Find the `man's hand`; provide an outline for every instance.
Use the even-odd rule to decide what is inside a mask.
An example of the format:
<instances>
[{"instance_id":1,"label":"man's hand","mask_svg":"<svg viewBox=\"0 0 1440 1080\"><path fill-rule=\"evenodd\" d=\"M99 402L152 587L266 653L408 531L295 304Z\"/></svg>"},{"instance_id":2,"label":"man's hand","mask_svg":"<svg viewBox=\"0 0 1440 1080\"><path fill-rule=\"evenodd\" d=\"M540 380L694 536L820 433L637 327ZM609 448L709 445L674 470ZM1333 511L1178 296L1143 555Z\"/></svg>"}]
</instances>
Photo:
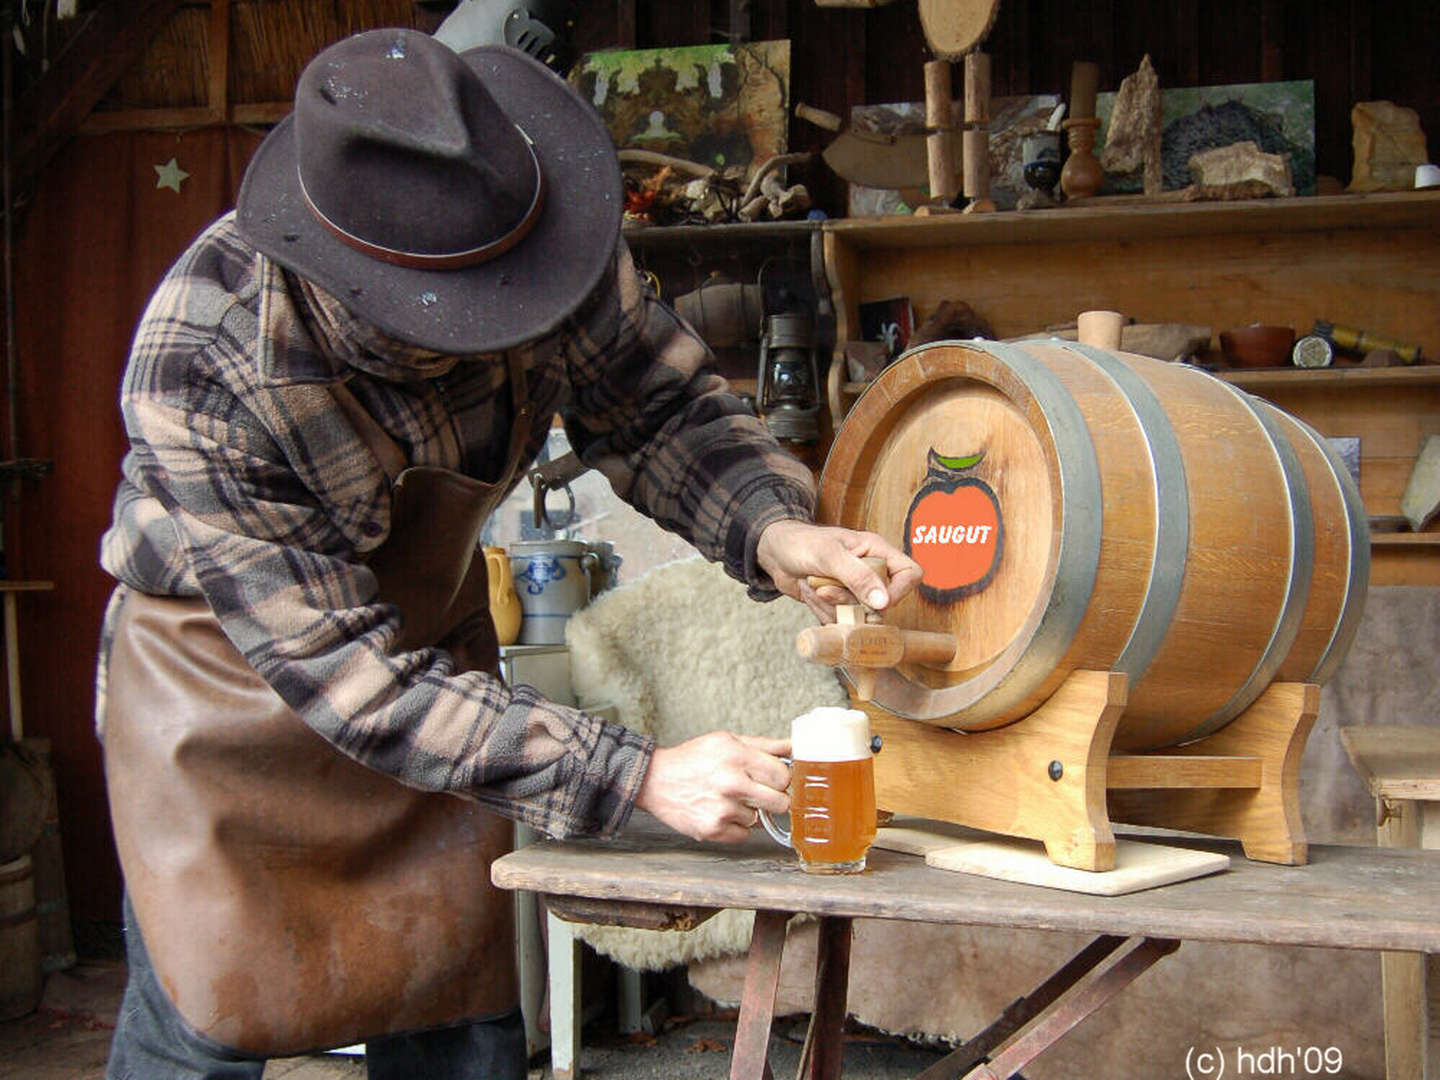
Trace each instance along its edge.
<instances>
[{"instance_id":1,"label":"man's hand","mask_svg":"<svg viewBox=\"0 0 1440 1080\"><path fill-rule=\"evenodd\" d=\"M758 818L758 808L777 814L788 812L790 771L780 757L790 752L789 741L715 731L672 747L656 747L635 804L674 830L698 840L731 843L743 842Z\"/></svg>"},{"instance_id":2,"label":"man's hand","mask_svg":"<svg viewBox=\"0 0 1440 1080\"><path fill-rule=\"evenodd\" d=\"M923 572L917 563L877 534L836 527L815 525L797 520L781 520L768 525L761 534L757 548L757 561L782 593L805 602L824 622L835 622L835 604L861 602L878 611L906 596L920 581ZM883 557L890 577L888 592L878 577L860 559L865 556ZM847 590L826 586L817 591L808 584L806 576L832 577L844 583Z\"/></svg>"}]
</instances>

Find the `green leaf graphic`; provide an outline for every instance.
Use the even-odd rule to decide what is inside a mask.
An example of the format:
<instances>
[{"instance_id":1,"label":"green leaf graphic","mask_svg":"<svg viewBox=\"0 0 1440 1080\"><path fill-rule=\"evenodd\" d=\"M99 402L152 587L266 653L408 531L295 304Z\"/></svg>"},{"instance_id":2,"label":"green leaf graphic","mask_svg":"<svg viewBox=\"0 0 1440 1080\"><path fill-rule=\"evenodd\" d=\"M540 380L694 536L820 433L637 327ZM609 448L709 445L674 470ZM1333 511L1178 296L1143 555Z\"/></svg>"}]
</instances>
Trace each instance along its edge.
<instances>
[{"instance_id":1,"label":"green leaf graphic","mask_svg":"<svg viewBox=\"0 0 1440 1080\"><path fill-rule=\"evenodd\" d=\"M979 463L984 456L984 451L971 456L959 457L949 457L938 454L935 450L931 449L929 453L932 466L939 466L952 471L961 471L973 467Z\"/></svg>"}]
</instances>

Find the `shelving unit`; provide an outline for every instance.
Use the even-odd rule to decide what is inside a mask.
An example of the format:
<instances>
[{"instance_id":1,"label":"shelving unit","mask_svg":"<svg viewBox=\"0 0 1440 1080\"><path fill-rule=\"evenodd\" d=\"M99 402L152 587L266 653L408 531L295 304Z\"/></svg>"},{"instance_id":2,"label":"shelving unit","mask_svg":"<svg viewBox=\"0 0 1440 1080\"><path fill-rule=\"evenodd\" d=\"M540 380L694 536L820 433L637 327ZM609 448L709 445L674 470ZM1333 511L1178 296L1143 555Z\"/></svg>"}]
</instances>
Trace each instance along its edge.
<instances>
[{"instance_id":1,"label":"shelving unit","mask_svg":"<svg viewBox=\"0 0 1440 1080\"><path fill-rule=\"evenodd\" d=\"M777 253L810 260L824 319L833 311L835 343L859 338L859 303L906 295L921 320L944 299L964 300L990 321L998 337L1018 337L1073 320L1079 310L1117 309L1140 321L1209 324L1216 331L1253 322L1294 326L1302 334L1317 318L1357 326L1420 344L1425 357L1440 358L1440 190L1212 203L1145 205L1121 197L1050 211L638 229L625 234L639 264L658 273L668 297L696 287L715 268L743 281ZM1219 376L1275 403L1328 435L1361 438L1361 492L1371 515L1394 515L1423 438L1440 432L1440 364L1415 367L1233 370ZM1440 584L1440 533L1373 533L1372 584ZM741 349L720 354L721 369L740 393L754 393L755 358ZM851 401L864 387L846 383L845 398Z\"/></svg>"},{"instance_id":2,"label":"shelving unit","mask_svg":"<svg viewBox=\"0 0 1440 1080\"><path fill-rule=\"evenodd\" d=\"M1319 318L1360 327L1419 344L1425 357L1440 355L1440 191L1227 202L1223 203L1143 205L1121 199L1050 211L909 218L848 219L825 224L825 261L836 309L838 342L858 338L858 304L907 295L921 320L944 299L966 301L990 322L999 338L1017 337L1073 321L1079 311L1096 308L1119 310L1139 321L1211 325L1215 331L1255 322L1294 326L1302 334ZM1371 515L1394 515L1423 438L1440 432L1440 365L1395 368L1269 369L1224 372L1221 377L1297 415L1327 435L1361 438L1361 490ZM1440 584L1440 532L1373 534L1372 584Z\"/></svg>"}]
</instances>

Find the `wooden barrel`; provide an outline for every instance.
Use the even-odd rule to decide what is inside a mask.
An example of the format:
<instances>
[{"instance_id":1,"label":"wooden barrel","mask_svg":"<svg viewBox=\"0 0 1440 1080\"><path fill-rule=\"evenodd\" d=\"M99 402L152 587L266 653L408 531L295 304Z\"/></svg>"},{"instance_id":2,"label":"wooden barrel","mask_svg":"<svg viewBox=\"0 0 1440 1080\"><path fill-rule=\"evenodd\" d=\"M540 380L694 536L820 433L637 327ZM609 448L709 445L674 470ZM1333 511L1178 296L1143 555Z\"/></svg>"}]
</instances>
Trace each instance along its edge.
<instances>
[{"instance_id":1,"label":"wooden barrel","mask_svg":"<svg viewBox=\"0 0 1440 1080\"><path fill-rule=\"evenodd\" d=\"M873 701L896 715L963 730L996 728L1034 711L1074 669L1115 670L1130 676L1129 702L1112 744L1119 751L1175 745L1211 733L1235 717L1276 678L1319 683L1333 674L1354 636L1369 576L1368 518L1353 480L1326 441L1297 419L1198 369L1061 341L1013 343L942 342L913 350L884 371L857 402L833 444L821 478L818 516L823 521L874 531L902 545L926 570L925 582L884 619L903 628L953 632L960 642L954 659L944 666L911 664L878 673Z\"/></svg>"},{"instance_id":2,"label":"wooden barrel","mask_svg":"<svg viewBox=\"0 0 1440 1080\"><path fill-rule=\"evenodd\" d=\"M0 865L0 1022L31 1013L39 1004L42 986L32 862L28 854Z\"/></svg>"}]
</instances>

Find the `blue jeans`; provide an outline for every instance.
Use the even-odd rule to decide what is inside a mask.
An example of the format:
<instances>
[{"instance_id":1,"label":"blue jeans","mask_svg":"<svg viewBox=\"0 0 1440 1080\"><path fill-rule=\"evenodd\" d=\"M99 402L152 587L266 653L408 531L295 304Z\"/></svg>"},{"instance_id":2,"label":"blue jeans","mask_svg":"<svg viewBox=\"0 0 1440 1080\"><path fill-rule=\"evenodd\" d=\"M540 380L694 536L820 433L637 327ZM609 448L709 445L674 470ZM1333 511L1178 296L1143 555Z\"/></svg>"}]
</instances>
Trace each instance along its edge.
<instances>
[{"instance_id":1,"label":"blue jeans","mask_svg":"<svg viewBox=\"0 0 1440 1080\"><path fill-rule=\"evenodd\" d=\"M117 1021L105 1080L261 1080L265 1060L241 1055L195 1032L176 1011L158 983L127 897L125 907L128 979ZM485 1020L414 1033L380 1037L366 1043L367 1076L373 1080L525 1080L527 1073L526 1035L519 1008Z\"/></svg>"}]
</instances>

